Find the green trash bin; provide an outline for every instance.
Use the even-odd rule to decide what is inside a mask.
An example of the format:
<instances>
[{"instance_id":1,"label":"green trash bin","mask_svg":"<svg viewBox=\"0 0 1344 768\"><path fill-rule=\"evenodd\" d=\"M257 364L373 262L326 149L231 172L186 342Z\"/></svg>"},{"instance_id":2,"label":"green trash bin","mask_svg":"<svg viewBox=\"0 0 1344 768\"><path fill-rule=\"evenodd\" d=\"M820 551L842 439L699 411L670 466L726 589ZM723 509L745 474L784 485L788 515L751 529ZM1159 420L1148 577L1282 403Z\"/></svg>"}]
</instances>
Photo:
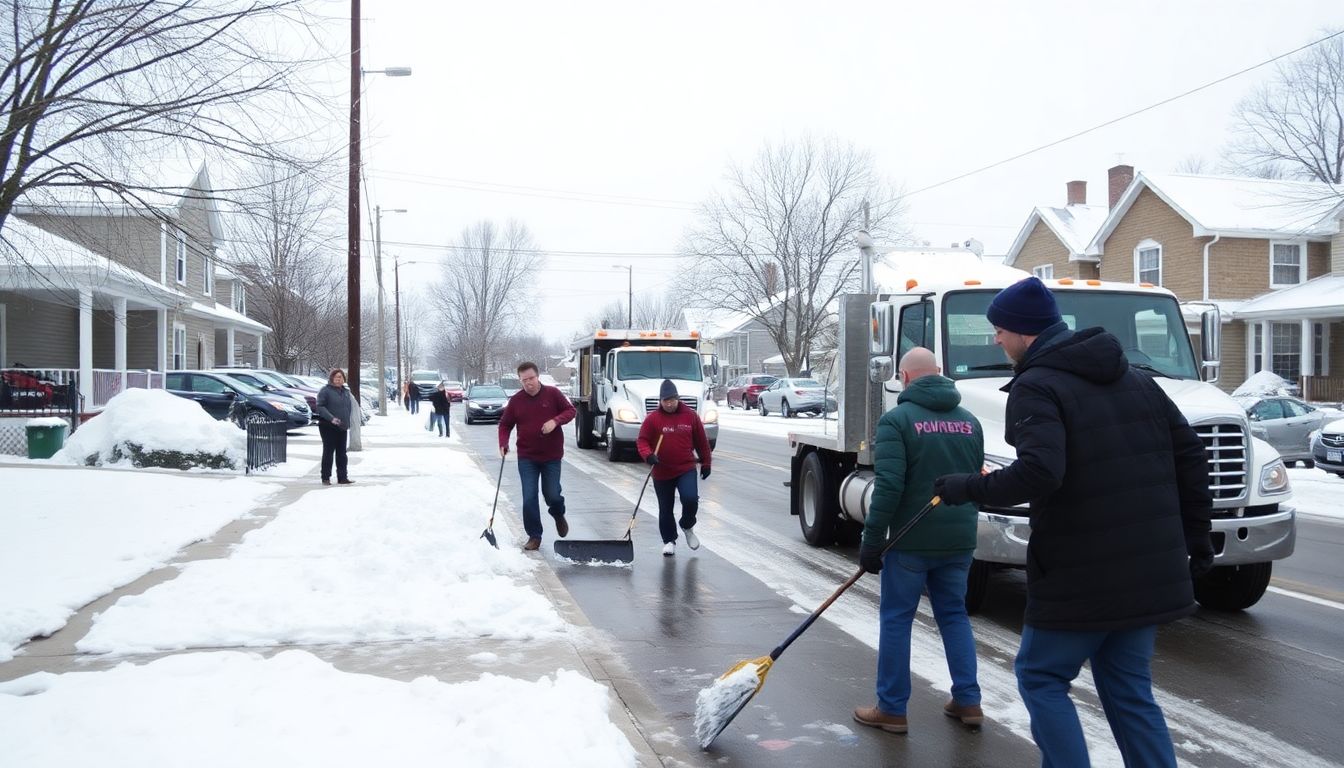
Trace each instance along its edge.
<instances>
[{"instance_id":1,"label":"green trash bin","mask_svg":"<svg viewBox=\"0 0 1344 768\"><path fill-rule=\"evenodd\" d=\"M69 425L65 420L53 417L31 419L26 425L27 445L28 445L27 456L31 459L46 459L50 458L63 447L67 429Z\"/></svg>"}]
</instances>

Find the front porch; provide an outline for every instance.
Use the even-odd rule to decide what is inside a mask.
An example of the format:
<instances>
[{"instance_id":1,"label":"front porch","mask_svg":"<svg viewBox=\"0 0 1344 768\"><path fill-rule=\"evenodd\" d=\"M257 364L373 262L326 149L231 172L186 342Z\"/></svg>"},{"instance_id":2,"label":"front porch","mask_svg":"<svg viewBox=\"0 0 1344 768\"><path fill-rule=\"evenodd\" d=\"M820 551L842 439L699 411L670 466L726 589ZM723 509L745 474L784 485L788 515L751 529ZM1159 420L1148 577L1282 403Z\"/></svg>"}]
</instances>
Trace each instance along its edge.
<instances>
[{"instance_id":1,"label":"front porch","mask_svg":"<svg viewBox=\"0 0 1344 768\"><path fill-rule=\"evenodd\" d=\"M1271 371L1288 381L1300 383L1302 398L1314 402L1344 402L1344 274L1332 273L1308 281L1300 285L1263 294L1248 301L1235 310L1235 319L1244 325L1245 361L1245 377L1263 370Z\"/></svg>"}]
</instances>

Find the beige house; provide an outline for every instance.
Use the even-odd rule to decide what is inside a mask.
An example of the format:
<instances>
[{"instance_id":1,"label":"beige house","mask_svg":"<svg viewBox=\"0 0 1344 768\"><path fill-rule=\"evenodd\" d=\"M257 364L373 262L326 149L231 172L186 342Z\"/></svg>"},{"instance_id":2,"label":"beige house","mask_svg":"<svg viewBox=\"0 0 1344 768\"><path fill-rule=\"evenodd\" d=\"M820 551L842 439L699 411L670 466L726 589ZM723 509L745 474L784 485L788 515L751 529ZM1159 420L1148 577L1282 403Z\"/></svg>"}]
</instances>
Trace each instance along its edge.
<instances>
[{"instance_id":1,"label":"beige house","mask_svg":"<svg viewBox=\"0 0 1344 768\"><path fill-rule=\"evenodd\" d=\"M85 192L82 199L17 207L5 226L6 256L0 263L0 368L26 370L47 382L77 381L83 412L96 411L124 387L161 387L163 371L179 368L208 368L224 364L261 364L268 327L247 317L244 282L217 263L223 235L206 165L201 162L175 175L164 169L165 182L181 193L152 201L159 213Z\"/></svg>"},{"instance_id":2,"label":"beige house","mask_svg":"<svg viewBox=\"0 0 1344 768\"><path fill-rule=\"evenodd\" d=\"M1098 277L1102 280L1162 285L1184 302L1213 302L1221 308L1224 322L1219 386L1230 391L1256 371L1269 370L1303 385L1304 393L1317 399L1340 399L1344 367L1344 192L1325 184L1222 176L1138 173L1123 165L1109 169L1106 212L1086 245L1058 234L1048 214L1062 209L1036 209L1009 255L1010 265L1035 271L1053 270L1055 277ZM1072 182L1068 209L1088 208L1088 212L1075 218L1074 232L1085 230L1096 217L1080 194L1075 204Z\"/></svg>"}]
</instances>

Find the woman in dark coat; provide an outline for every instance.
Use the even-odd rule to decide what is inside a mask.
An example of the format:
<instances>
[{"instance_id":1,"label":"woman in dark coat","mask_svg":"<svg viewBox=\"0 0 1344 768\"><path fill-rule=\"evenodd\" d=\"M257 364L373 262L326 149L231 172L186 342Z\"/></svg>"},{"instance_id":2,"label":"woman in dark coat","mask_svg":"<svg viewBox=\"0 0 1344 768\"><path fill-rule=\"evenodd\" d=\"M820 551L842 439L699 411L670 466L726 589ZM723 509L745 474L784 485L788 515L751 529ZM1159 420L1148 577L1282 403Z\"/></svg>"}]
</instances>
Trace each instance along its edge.
<instances>
[{"instance_id":1,"label":"woman in dark coat","mask_svg":"<svg viewBox=\"0 0 1344 768\"><path fill-rule=\"evenodd\" d=\"M348 477L347 436L354 408L352 397L346 385L345 373L340 369L333 369L329 376L328 383L319 392L317 398L318 427L323 446L321 462L321 477L323 485L330 485L332 469L334 460L338 484L354 483Z\"/></svg>"},{"instance_id":2,"label":"woman in dark coat","mask_svg":"<svg viewBox=\"0 0 1344 768\"><path fill-rule=\"evenodd\" d=\"M451 430L449 420L451 408L451 401L443 384L441 382L429 399L434 411L431 422L438 422L439 436L451 436Z\"/></svg>"}]
</instances>

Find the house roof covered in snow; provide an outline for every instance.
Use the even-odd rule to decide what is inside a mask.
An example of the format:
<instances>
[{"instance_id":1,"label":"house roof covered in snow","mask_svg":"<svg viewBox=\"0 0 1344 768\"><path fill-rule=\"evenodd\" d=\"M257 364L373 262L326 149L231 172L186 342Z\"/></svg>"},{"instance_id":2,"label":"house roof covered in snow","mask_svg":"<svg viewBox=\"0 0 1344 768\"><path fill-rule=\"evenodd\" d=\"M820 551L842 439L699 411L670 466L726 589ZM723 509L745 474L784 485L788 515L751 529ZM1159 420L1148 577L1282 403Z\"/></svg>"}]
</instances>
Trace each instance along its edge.
<instances>
[{"instance_id":1,"label":"house roof covered in snow","mask_svg":"<svg viewBox=\"0 0 1344 768\"><path fill-rule=\"evenodd\" d=\"M1091 247L1093 239L1107 218L1108 210L1106 206L1074 204L1063 207L1036 207L1012 244L1003 262L1011 267L1039 221L1043 223L1068 250L1070 261L1096 261L1099 253Z\"/></svg>"},{"instance_id":2,"label":"house roof covered in snow","mask_svg":"<svg viewBox=\"0 0 1344 768\"><path fill-rule=\"evenodd\" d=\"M1293 287L1269 292L1244 302L1235 312L1236 319L1307 319L1344 316L1344 274L1332 273L1315 278Z\"/></svg>"},{"instance_id":3,"label":"house roof covered in snow","mask_svg":"<svg viewBox=\"0 0 1344 768\"><path fill-rule=\"evenodd\" d=\"M1174 174L1149 174L1140 172L1135 177L1094 237L1091 247L1100 253L1105 241L1144 189L1149 189L1191 224L1194 237L1221 235L1229 237L1327 239L1340 230L1339 218L1344 212L1344 187L1316 182L1274 180L1229 176Z\"/></svg>"}]
</instances>

